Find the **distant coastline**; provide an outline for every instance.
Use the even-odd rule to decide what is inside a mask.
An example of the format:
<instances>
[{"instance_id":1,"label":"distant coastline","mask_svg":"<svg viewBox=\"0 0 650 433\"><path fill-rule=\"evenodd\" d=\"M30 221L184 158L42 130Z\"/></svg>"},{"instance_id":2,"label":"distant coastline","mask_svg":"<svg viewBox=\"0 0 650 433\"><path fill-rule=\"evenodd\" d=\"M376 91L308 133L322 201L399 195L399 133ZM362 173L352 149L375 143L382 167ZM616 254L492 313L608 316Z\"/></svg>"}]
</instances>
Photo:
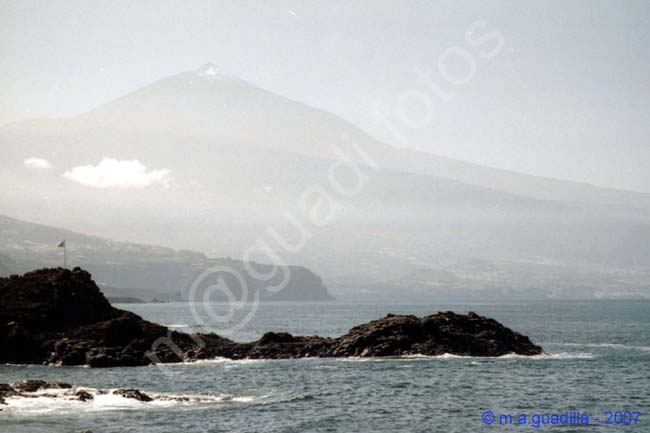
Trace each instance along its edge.
<instances>
[{"instance_id":1,"label":"distant coastline","mask_svg":"<svg viewBox=\"0 0 650 433\"><path fill-rule=\"evenodd\" d=\"M139 298L133 297L123 296L125 297L116 296L110 297L112 296L106 296L107 300L112 304L150 304L167 303L164 301L154 298L148 301L143 300Z\"/></svg>"}]
</instances>

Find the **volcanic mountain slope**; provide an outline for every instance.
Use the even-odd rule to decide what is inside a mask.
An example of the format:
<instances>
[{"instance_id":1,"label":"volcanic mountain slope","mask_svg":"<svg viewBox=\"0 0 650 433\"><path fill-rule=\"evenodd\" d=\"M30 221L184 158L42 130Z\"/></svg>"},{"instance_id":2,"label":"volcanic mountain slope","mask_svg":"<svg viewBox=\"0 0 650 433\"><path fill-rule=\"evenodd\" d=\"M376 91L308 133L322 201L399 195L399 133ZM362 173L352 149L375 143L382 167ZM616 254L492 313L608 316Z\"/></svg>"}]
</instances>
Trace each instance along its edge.
<instances>
[{"instance_id":1,"label":"volcanic mountain slope","mask_svg":"<svg viewBox=\"0 0 650 433\"><path fill-rule=\"evenodd\" d=\"M205 138L214 146L227 143L232 146L257 145L298 154L329 159L339 159L341 155L339 149L352 158L364 161L356 151L359 147L383 166L405 172L424 174L452 179L466 183L548 200L598 204L605 206L621 206L650 211L650 194L612 190L581 183L563 181L485 167L421 152L396 148L375 139L350 123L332 114L283 97L255 86L236 77L220 73L215 65L207 64L198 70L185 72L162 79L88 112L65 119L36 119L12 123L2 128L0 135L17 137L26 135L55 136L77 134L82 131L97 129L165 136ZM95 145L93 141L84 143L86 148L93 149ZM52 153L45 144L44 153Z\"/></svg>"},{"instance_id":2,"label":"volcanic mountain slope","mask_svg":"<svg viewBox=\"0 0 650 433\"><path fill-rule=\"evenodd\" d=\"M333 115L268 92L236 78L224 75L209 67L168 77L82 115L61 119L30 120L0 127L0 182L16 186L0 192L5 212L35 221L75 227L82 231L118 239L202 250L214 256L237 256L261 241L270 246L285 262L302 264L319 273L338 295L389 294L400 282L400 296L440 295L439 289L466 295L469 289L486 289L524 295L574 297L650 295L642 291L650 269L650 197L645 194L616 191L491 169L397 148L377 141L353 125ZM160 182L133 188L97 188L70 175L77 166L93 171L106 158L122 161L139 161L147 171L161 174ZM316 190L330 194L325 202L338 210L327 224L313 225L314 200L301 200L306 192ZM24 167L24 160L32 156L46 159L52 168ZM333 186L332 177L354 194L339 194ZM327 206L319 207L320 217L329 213ZM340 164L345 159L358 163L354 166ZM466 263L487 263L479 269ZM447 275L444 286L436 276ZM297 227L296 219L308 230Z\"/></svg>"}]
</instances>

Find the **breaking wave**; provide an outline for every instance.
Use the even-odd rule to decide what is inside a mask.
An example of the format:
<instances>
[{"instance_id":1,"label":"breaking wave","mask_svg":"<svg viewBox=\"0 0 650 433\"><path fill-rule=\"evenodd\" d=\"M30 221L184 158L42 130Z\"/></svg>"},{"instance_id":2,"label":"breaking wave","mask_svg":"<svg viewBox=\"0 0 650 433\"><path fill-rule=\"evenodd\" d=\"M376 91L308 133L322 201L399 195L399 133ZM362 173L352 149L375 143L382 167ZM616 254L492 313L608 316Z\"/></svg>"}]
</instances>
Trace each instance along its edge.
<instances>
[{"instance_id":1,"label":"breaking wave","mask_svg":"<svg viewBox=\"0 0 650 433\"><path fill-rule=\"evenodd\" d=\"M145 402L115 394L112 390L103 390L94 388L77 387L69 389L43 389L36 392L26 393L22 396L13 396L5 398L6 406L2 406L3 412L11 414L25 414L29 415L42 414L53 414L100 411L149 410L179 406L200 405L213 405L217 406L236 403L243 404L255 404L270 401L274 396L270 394L258 396L253 395L211 394L170 394L145 392L153 401ZM85 401L80 401L74 394L78 391L84 391L91 395L92 399Z\"/></svg>"}]
</instances>

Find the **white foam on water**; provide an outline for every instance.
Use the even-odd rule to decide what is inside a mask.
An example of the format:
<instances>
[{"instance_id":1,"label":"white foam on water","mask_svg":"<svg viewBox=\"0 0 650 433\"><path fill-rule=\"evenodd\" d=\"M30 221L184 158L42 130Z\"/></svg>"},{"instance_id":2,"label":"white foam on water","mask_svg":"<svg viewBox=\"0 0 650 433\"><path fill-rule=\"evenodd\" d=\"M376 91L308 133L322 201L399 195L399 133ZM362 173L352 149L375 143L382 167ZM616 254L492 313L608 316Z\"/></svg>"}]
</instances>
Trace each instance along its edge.
<instances>
[{"instance_id":1,"label":"white foam on water","mask_svg":"<svg viewBox=\"0 0 650 433\"><path fill-rule=\"evenodd\" d=\"M545 343L548 345L554 345L572 347L580 347L603 348L607 348L625 350L633 350L645 352L650 352L650 346L646 346L626 345L618 343Z\"/></svg>"},{"instance_id":2,"label":"white foam on water","mask_svg":"<svg viewBox=\"0 0 650 433\"><path fill-rule=\"evenodd\" d=\"M84 388L75 388L67 390L51 389L40 390L34 393L25 393L26 397L19 397L15 396L6 398L7 405L6 410L12 413L39 414L80 412L135 409L144 408L146 403L105 392L94 389ZM77 399L71 394L78 390L84 390L93 396L93 400L83 402Z\"/></svg>"},{"instance_id":3,"label":"white foam on water","mask_svg":"<svg viewBox=\"0 0 650 433\"><path fill-rule=\"evenodd\" d=\"M436 356L420 355L409 355L398 357L358 357L338 358L337 361L342 362L382 362L394 360L485 360L564 360L587 359L593 359L596 357L594 354L586 352L571 353L567 352L546 354L532 355L533 356L514 354L508 354L496 357L468 356L458 355L448 353Z\"/></svg>"},{"instance_id":4,"label":"white foam on water","mask_svg":"<svg viewBox=\"0 0 650 433\"><path fill-rule=\"evenodd\" d=\"M441 355L432 357L432 358L439 359L471 359L478 358L480 357L469 356L450 354L451 353L446 353Z\"/></svg>"},{"instance_id":5,"label":"white foam on water","mask_svg":"<svg viewBox=\"0 0 650 433\"><path fill-rule=\"evenodd\" d=\"M241 403L254 403L263 402L269 399L272 395L254 396L237 396L228 394L208 395L197 395L193 394L187 395L159 394L142 391L154 399L150 402L144 402L114 394L112 390L104 390L79 387L70 389L45 389L19 396L7 397L6 401L7 405L2 407L1 417L3 413L18 415L40 415L85 412L108 411L141 410L172 407L182 405L222 405L230 402ZM93 396L93 400L81 401L74 396L75 391L84 390Z\"/></svg>"},{"instance_id":6,"label":"white foam on water","mask_svg":"<svg viewBox=\"0 0 650 433\"><path fill-rule=\"evenodd\" d=\"M569 360L592 359L596 357L594 354L587 352L561 352L559 353L548 353L537 355L529 356L514 354L508 354L500 357L494 358L491 359L509 359L532 360Z\"/></svg>"},{"instance_id":7,"label":"white foam on water","mask_svg":"<svg viewBox=\"0 0 650 433\"><path fill-rule=\"evenodd\" d=\"M225 364L231 366L274 362L297 361L301 362L323 360L327 358L308 356L309 357L293 358L255 358L233 359L222 357L217 357L213 358L187 361L176 362L170 363L152 364L153 367L180 366L205 365L206 364Z\"/></svg>"},{"instance_id":8,"label":"white foam on water","mask_svg":"<svg viewBox=\"0 0 650 433\"><path fill-rule=\"evenodd\" d=\"M255 401L255 397L245 396L243 397L235 397L231 400L238 402L243 403L251 403Z\"/></svg>"},{"instance_id":9,"label":"white foam on water","mask_svg":"<svg viewBox=\"0 0 650 433\"><path fill-rule=\"evenodd\" d=\"M5 363L0 363L0 365L5 366L25 368L41 368L45 365L49 368L49 367L58 368L67 368L65 369L74 368L83 368L87 369L91 368L89 364L77 365L65 366L58 364L25 364Z\"/></svg>"},{"instance_id":10,"label":"white foam on water","mask_svg":"<svg viewBox=\"0 0 650 433\"><path fill-rule=\"evenodd\" d=\"M178 366L204 365L207 364L251 364L272 361L278 361L274 359L238 359L236 360L228 358L222 357L215 357L215 358L195 360L189 361L185 361L170 363L163 363L156 365L151 365L155 367Z\"/></svg>"},{"instance_id":11,"label":"white foam on water","mask_svg":"<svg viewBox=\"0 0 650 433\"><path fill-rule=\"evenodd\" d=\"M209 359L152 365L154 367L164 368L170 366L185 366L213 364L224 364L228 368L234 367L240 365L254 364L272 362L295 361L299 362L324 360L333 360L337 362L374 362L407 361L448 360L510 360L514 359L529 360L560 360L583 359L592 359L596 357L593 353L585 352L561 352L559 353L547 353L539 355L519 355L513 353L495 357L485 356L470 356L458 355L447 353L439 355L428 355L416 354L397 356L375 357L361 357L357 356L353 357L327 358L312 357L281 359L241 359L235 360L222 357L218 357Z\"/></svg>"},{"instance_id":12,"label":"white foam on water","mask_svg":"<svg viewBox=\"0 0 650 433\"><path fill-rule=\"evenodd\" d=\"M352 357L336 358L336 361L341 362L376 362L399 361L419 361L434 360L457 359L467 359L480 358L478 357L464 356L449 354L444 354L435 356L418 354L413 355L378 357Z\"/></svg>"}]
</instances>

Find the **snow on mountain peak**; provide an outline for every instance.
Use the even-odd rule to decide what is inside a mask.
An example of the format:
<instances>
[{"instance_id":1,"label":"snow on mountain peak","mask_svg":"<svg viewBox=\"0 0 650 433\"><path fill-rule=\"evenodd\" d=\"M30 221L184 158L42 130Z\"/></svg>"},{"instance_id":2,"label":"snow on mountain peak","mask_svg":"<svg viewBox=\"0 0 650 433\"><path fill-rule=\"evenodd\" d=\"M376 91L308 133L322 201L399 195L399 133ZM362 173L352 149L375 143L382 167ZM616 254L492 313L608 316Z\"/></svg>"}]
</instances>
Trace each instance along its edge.
<instances>
[{"instance_id":1,"label":"snow on mountain peak","mask_svg":"<svg viewBox=\"0 0 650 433\"><path fill-rule=\"evenodd\" d=\"M217 76L220 72L218 68L215 65L211 63L207 63L199 69L198 74L200 76L208 78L213 78Z\"/></svg>"}]
</instances>

